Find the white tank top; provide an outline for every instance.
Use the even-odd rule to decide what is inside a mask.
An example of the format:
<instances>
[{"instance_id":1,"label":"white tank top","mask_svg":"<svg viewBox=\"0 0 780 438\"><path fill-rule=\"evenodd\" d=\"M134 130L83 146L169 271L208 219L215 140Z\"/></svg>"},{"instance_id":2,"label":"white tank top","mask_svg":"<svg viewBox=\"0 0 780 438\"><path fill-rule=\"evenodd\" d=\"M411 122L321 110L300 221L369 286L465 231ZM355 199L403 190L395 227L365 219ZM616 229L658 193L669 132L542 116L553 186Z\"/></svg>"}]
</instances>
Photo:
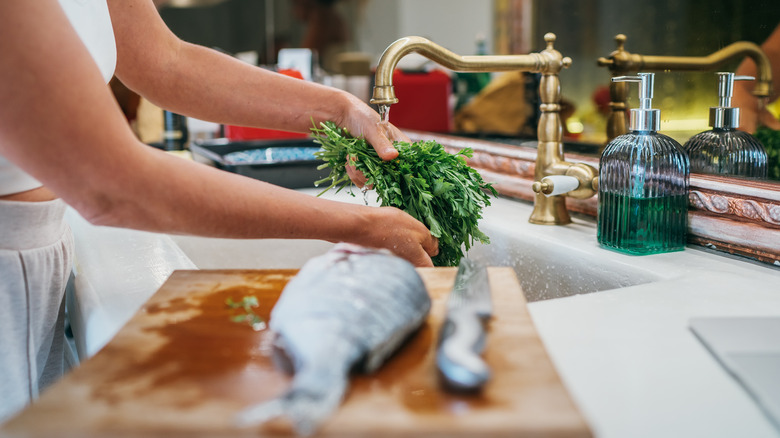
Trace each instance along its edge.
<instances>
[{"instance_id":1,"label":"white tank top","mask_svg":"<svg viewBox=\"0 0 780 438\"><path fill-rule=\"evenodd\" d=\"M106 0L58 0L65 13L102 73L105 83L109 82L113 75L116 63L116 49L113 30ZM39 182L0 155L0 196L27 191L43 185Z\"/></svg>"}]
</instances>

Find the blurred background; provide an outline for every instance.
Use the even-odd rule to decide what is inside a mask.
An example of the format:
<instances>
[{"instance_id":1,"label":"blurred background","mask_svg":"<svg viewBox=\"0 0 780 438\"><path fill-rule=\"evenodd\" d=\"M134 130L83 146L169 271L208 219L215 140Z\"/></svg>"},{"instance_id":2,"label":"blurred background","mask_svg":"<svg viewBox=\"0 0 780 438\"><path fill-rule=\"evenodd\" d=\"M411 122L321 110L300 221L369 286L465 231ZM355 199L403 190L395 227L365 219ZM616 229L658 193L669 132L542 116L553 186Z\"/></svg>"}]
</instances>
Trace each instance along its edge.
<instances>
[{"instance_id":1,"label":"blurred background","mask_svg":"<svg viewBox=\"0 0 780 438\"><path fill-rule=\"evenodd\" d=\"M573 65L561 73L562 93L565 101L567 135L585 141L600 142L606 138L602 113L609 76L607 69L596 65L596 59L610 54L616 47L614 36L620 32L627 36L626 50L636 54L701 56L709 54L733 42L743 40L761 43L780 22L780 0L660 0L649 2L628 2L624 0L221 0L158 0L162 17L176 34L184 40L216 48L258 65L273 66L278 62L280 49L309 48L315 51L320 71L314 80L329 81L329 77L340 74L339 53L360 54L369 67L373 67L384 49L397 38L408 35L423 36L459 54L501 54L534 52L544 49L543 35L549 31L557 34L556 49L573 59ZM669 73L657 75L654 106L662 110L662 131L682 142L695 133L708 129L708 108L717 104L716 75L708 73ZM468 75L452 75L451 111L455 113L485 86L484 82L469 80ZM512 126L507 129L534 135L533 104L524 106L523 127ZM524 100L533 101L533 85L525 87ZM636 93L631 92L629 105L636 108ZM405 68L431 68L412 64ZM722 69L734 71L736 63Z\"/></svg>"}]
</instances>

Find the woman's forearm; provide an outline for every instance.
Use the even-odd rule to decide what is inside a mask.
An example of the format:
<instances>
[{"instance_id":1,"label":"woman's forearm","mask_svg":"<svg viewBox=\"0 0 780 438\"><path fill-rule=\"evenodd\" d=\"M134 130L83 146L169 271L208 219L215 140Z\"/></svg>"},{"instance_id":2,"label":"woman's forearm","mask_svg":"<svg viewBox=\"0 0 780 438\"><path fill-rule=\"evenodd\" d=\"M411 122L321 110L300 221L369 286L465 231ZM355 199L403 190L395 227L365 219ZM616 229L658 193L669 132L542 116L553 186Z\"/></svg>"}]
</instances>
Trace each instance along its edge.
<instances>
[{"instance_id":1,"label":"woman's forearm","mask_svg":"<svg viewBox=\"0 0 780 438\"><path fill-rule=\"evenodd\" d=\"M291 191L180 159L142 144L133 135L90 56L54 0L37 2L10 2L0 7L0 53L4 62L0 72L0 154L25 170L95 223L155 231L231 237L314 237L338 239L341 227L356 227L353 208L341 212L335 205ZM305 221L310 217L323 218L330 215L339 217L341 225L328 228L332 221Z\"/></svg>"},{"instance_id":2,"label":"woman's forearm","mask_svg":"<svg viewBox=\"0 0 780 438\"><path fill-rule=\"evenodd\" d=\"M391 124L380 124L380 116L366 104L351 94L329 87L284 76L246 64L216 51L183 42L169 30L149 0L108 0L116 37L118 55L117 74L124 84L158 105L175 112L218 123L306 132L315 124L328 120L346 128L355 136L363 136L374 147L381 158L389 160L398 156L391 140L409 141L408 137Z\"/></svg>"},{"instance_id":3,"label":"woman's forearm","mask_svg":"<svg viewBox=\"0 0 780 438\"><path fill-rule=\"evenodd\" d=\"M104 207L94 211L95 215L88 218L94 224L126 227L159 232L233 238L313 238L334 241L359 239L360 230L368 228L368 218L373 209L328 201L252 179L225 172L153 150L142 150L139 157L126 156L128 169L136 169L135 175L126 174L114 179L125 178L126 184L115 182L106 188L102 198L110 201Z\"/></svg>"},{"instance_id":4,"label":"woman's forearm","mask_svg":"<svg viewBox=\"0 0 780 438\"><path fill-rule=\"evenodd\" d=\"M172 104L188 109L194 117L217 122L248 126L270 127L307 133L313 122L340 119L350 106L351 95L334 88L290 77L247 64L212 50L199 46L185 43L182 50L182 70L175 73L183 86L167 96ZM198 86L204 83L210 84L204 89ZM212 102L221 102L217 108Z\"/></svg>"},{"instance_id":5,"label":"woman's forearm","mask_svg":"<svg viewBox=\"0 0 780 438\"><path fill-rule=\"evenodd\" d=\"M327 120L340 120L353 103L353 97L339 90L289 77L244 63L220 52L179 40L167 28L150 2L142 0L110 0L109 5L114 25L118 52L117 76L128 86L157 105L167 109L204 120L245 126L266 127L305 132L315 123ZM139 27L138 22L146 23L145 27Z\"/></svg>"}]
</instances>

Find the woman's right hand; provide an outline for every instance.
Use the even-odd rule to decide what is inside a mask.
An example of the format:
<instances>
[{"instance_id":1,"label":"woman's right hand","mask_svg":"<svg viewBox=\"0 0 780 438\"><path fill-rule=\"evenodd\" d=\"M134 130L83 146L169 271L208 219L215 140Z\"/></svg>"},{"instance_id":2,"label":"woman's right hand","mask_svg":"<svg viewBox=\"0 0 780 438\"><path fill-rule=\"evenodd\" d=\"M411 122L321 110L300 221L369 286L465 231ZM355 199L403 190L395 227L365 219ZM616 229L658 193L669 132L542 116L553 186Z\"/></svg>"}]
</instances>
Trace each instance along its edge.
<instances>
[{"instance_id":1,"label":"woman's right hand","mask_svg":"<svg viewBox=\"0 0 780 438\"><path fill-rule=\"evenodd\" d=\"M393 160L399 155L393 144L394 141L410 142L409 138L398 128L388 122L382 122L379 114L363 102L350 95L348 101L347 109L341 117L336 121L337 125L345 127L354 137L364 137L369 144L374 148L380 158L385 161ZM346 171L353 183L362 188L366 181L365 176L350 163L347 163Z\"/></svg>"}]
</instances>

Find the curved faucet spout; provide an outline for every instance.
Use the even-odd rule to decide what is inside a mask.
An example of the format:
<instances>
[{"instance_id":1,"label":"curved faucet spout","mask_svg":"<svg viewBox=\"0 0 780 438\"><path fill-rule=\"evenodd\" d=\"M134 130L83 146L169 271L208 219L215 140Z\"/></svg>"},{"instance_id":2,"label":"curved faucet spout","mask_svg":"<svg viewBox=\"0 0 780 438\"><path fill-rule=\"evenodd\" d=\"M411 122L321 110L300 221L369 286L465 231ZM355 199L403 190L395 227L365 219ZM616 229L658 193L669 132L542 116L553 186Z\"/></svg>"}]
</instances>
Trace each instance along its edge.
<instances>
[{"instance_id":1,"label":"curved faucet spout","mask_svg":"<svg viewBox=\"0 0 780 438\"><path fill-rule=\"evenodd\" d=\"M373 96L370 102L377 105L391 105L398 102L394 90L392 81L393 73L400 59L412 52L417 53L451 70L461 72L481 72L522 71L557 74L562 68L567 67L571 64L571 59L552 56L545 51L525 55L479 56L464 56L456 54L445 48L425 38L417 36L407 36L399 39L389 45L382 55L377 66ZM552 51L552 44L555 40L554 34L549 40L550 33L544 37L548 44L548 49Z\"/></svg>"},{"instance_id":2,"label":"curved faucet spout","mask_svg":"<svg viewBox=\"0 0 780 438\"><path fill-rule=\"evenodd\" d=\"M565 175L577 178L577 187L548 197L538 190L535 197L534 208L529 221L536 224L566 224L571 222L564 196L586 198L594 195L593 181L598 175L597 169L580 163L572 163L564 161L562 143L562 124L560 116L560 70L571 66L571 58L562 56L553 46L557 36L548 32L544 37L547 46L541 52L522 55L480 56L464 56L458 55L422 37L412 36L399 39L390 45L382 55L377 66L373 96L371 103L379 105L381 111L386 111L389 106L398 102L392 83L393 73L400 59L407 54L415 52L452 70L462 72L484 72L519 71L541 73L539 89L540 105L540 114L537 132L537 158L534 172L536 182L550 175Z\"/></svg>"},{"instance_id":3,"label":"curved faucet spout","mask_svg":"<svg viewBox=\"0 0 780 438\"><path fill-rule=\"evenodd\" d=\"M740 41L727 46L720 50L704 57L676 57L654 56L643 56L644 66L639 70L662 70L666 69L673 70L707 71L714 70L730 61L747 57L751 58L757 66L757 78L753 94L758 97L769 97L772 92L772 73L769 59L760 47L754 43L745 41Z\"/></svg>"}]
</instances>

